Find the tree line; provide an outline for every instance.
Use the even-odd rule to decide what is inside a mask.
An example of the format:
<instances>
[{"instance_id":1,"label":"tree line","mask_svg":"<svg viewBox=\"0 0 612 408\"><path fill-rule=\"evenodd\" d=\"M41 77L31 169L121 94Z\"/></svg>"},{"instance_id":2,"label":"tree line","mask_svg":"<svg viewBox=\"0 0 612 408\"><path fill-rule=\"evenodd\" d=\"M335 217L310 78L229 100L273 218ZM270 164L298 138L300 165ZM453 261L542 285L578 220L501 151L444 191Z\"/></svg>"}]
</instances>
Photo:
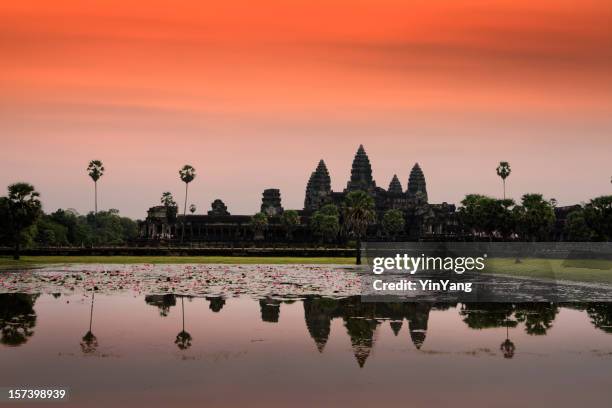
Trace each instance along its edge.
<instances>
[{"instance_id":1,"label":"tree line","mask_svg":"<svg viewBox=\"0 0 612 408\"><path fill-rule=\"evenodd\" d=\"M13 245L17 260L21 247L30 245L53 246L72 246L117 245L124 244L138 236L137 222L120 215L118 210L98 211L98 182L106 171L101 160L92 160L87 167L87 173L94 183L94 211L82 216L74 210L58 210L50 214L43 213L39 193L29 183L17 183L10 185L6 196L0 198L0 245ZM550 240L556 220L556 200L545 200L541 194L524 194L520 203L506 197L506 180L511 173L510 163L501 161L495 172L503 181L504 199L498 199L478 194L468 194L461 202L457 215L461 234L486 239L542 241ZM340 208L333 204L325 205L310 217L309 226L315 236L322 242L333 242L341 236L354 242L357 248L365 237L369 226L379 224L387 238L392 240L406 232L407 214L397 209L389 209L378 219L373 197L364 191L354 191L347 194ZM608 241L612 239L612 196L601 196L581 205L575 206L567 216L563 232L569 241ZM190 165L184 165L179 171L180 180L185 183L185 197L183 209L183 223L187 212L188 186L196 177L196 170ZM287 210L280 216L289 240L301 221L296 210ZM178 207L170 192L162 194L161 202L166 209L168 221L176 223ZM256 238L262 236L268 225L268 216L263 213L256 213L250 221ZM192 203L189 207L192 214L197 209ZM184 236L184 223L181 233L181 242Z\"/></svg>"},{"instance_id":2,"label":"tree line","mask_svg":"<svg viewBox=\"0 0 612 408\"><path fill-rule=\"evenodd\" d=\"M14 246L14 258L19 259L20 248L35 246L83 246L122 245L137 237L138 233L137 222L127 217L122 217L117 209L112 209L105 211L92 212L82 215L71 209L66 210L60 209L49 214L43 212L38 193L31 184L23 183L16 183L9 186L7 196L0 197L0 245Z\"/></svg>"}]
</instances>

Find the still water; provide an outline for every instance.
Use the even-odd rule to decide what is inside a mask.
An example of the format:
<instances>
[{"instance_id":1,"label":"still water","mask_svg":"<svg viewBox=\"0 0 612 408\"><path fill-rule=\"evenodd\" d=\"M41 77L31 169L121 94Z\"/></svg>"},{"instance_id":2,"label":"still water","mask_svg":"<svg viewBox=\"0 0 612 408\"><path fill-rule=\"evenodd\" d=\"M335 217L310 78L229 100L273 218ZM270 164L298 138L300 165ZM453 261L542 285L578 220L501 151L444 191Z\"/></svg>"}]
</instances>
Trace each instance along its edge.
<instances>
[{"instance_id":1,"label":"still water","mask_svg":"<svg viewBox=\"0 0 612 408\"><path fill-rule=\"evenodd\" d=\"M68 387L71 399L63 406L153 406L323 406L391 404L405 406L469 406L474 407L509 406L608 406L612 397L612 304L554 304L548 303L498 304L361 303L359 296L300 295L260 296L245 294L199 296L110 290L94 290L69 293L19 293L6 290L0 294L0 385L20 387Z\"/></svg>"}]
</instances>

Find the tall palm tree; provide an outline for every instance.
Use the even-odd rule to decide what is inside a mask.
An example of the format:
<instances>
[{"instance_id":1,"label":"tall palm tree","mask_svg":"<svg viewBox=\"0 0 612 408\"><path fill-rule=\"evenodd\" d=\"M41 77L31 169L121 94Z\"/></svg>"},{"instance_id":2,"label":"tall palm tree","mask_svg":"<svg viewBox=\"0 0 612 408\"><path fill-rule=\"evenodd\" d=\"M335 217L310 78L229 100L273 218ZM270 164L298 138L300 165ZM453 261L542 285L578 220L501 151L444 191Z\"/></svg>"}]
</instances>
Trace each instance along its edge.
<instances>
[{"instance_id":1,"label":"tall palm tree","mask_svg":"<svg viewBox=\"0 0 612 408\"><path fill-rule=\"evenodd\" d=\"M361 265L361 240L366 234L368 225L374 222L376 217L374 202L373 198L365 192L360 190L357 190L349 193L346 197L343 210L344 220L344 227L348 233L352 234L356 239L356 264Z\"/></svg>"},{"instance_id":2,"label":"tall palm tree","mask_svg":"<svg viewBox=\"0 0 612 408\"><path fill-rule=\"evenodd\" d=\"M97 190L97 183L99 179L103 176L105 170L103 164L100 160L91 160L87 168L88 174L94 182L95 198L95 209L94 213L97 214L98 207Z\"/></svg>"},{"instance_id":3,"label":"tall palm tree","mask_svg":"<svg viewBox=\"0 0 612 408\"><path fill-rule=\"evenodd\" d=\"M184 165L179 171L180 179L184 182L186 186L185 193L184 212L183 216L182 229L181 242L183 242L185 229L185 220L187 208L188 184L194 180L196 176L196 172L195 168L190 165Z\"/></svg>"},{"instance_id":4,"label":"tall palm tree","mask_svg":"<svg viewBox=\"0 0 612 408\"><path fill-rule=\"evenodd\" d=\"M499 165L496 170L498 176L502 178L503 184L503 195L504 201L506 198L506 194L505 181L507 177L511 174L511 170L509 162L503 161L498 164Z\"/></svg>"}]
</instances>

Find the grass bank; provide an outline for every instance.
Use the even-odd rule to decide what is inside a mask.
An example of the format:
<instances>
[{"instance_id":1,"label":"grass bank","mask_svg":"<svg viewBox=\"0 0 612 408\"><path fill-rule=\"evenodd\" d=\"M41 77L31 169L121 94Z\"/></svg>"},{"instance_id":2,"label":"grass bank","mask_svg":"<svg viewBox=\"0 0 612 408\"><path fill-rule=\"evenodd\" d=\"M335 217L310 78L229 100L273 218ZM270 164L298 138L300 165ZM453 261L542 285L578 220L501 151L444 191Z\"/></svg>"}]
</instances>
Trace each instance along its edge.
<instances>
[{"instance_id":1,"label":"grass bank","mask_svg":"<svg viewBox=\"0 0 612 408\"><path fill-rule=\"evenodd\" d=\"M596 283L601 283L612 284L612 261L608 260L580 259L553 259L531 258L522 258L518 261L513 258L492 258L486 261L487 267L486 273L502 274L512 276L550 279Z\"/></svg>"},{"instance_id":2,"label":"grass bank","mask_svg":"<svg viewBox=\"0 0 612 408\"><path fill-rule=\"evenodd\" d=\"M32 267L40 265L77 263L84 264L94 264L98 263L107 264L141 264L145 263L150 264L355 264L355 259L351 257L245 257L238 256L236 257L229 256L23 256L18 262L9 257L0 257L0 269L6 269L24 267Z\"/></svg>"}]
</instances>

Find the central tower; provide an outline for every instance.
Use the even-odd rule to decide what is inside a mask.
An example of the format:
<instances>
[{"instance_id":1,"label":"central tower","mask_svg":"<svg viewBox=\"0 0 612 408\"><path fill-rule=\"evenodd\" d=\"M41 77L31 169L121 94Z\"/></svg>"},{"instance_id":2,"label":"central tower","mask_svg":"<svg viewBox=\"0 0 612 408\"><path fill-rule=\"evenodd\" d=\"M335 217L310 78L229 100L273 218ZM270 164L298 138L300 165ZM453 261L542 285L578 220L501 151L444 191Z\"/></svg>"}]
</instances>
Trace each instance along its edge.
<instances>
[{"instance_id":1,"label":"central tower","mask_svg":"<svg viewBox=\"0 0 612 408\"><path fill-rule=\"evenodd\" d=\"M376 184L372 176L372 170L370 162L363 145L360 145L354 158L351 171L351 177L347 185L346 192L361 190L367 192L371 192L376 188Z\"/></svg>"}]
</instances>

